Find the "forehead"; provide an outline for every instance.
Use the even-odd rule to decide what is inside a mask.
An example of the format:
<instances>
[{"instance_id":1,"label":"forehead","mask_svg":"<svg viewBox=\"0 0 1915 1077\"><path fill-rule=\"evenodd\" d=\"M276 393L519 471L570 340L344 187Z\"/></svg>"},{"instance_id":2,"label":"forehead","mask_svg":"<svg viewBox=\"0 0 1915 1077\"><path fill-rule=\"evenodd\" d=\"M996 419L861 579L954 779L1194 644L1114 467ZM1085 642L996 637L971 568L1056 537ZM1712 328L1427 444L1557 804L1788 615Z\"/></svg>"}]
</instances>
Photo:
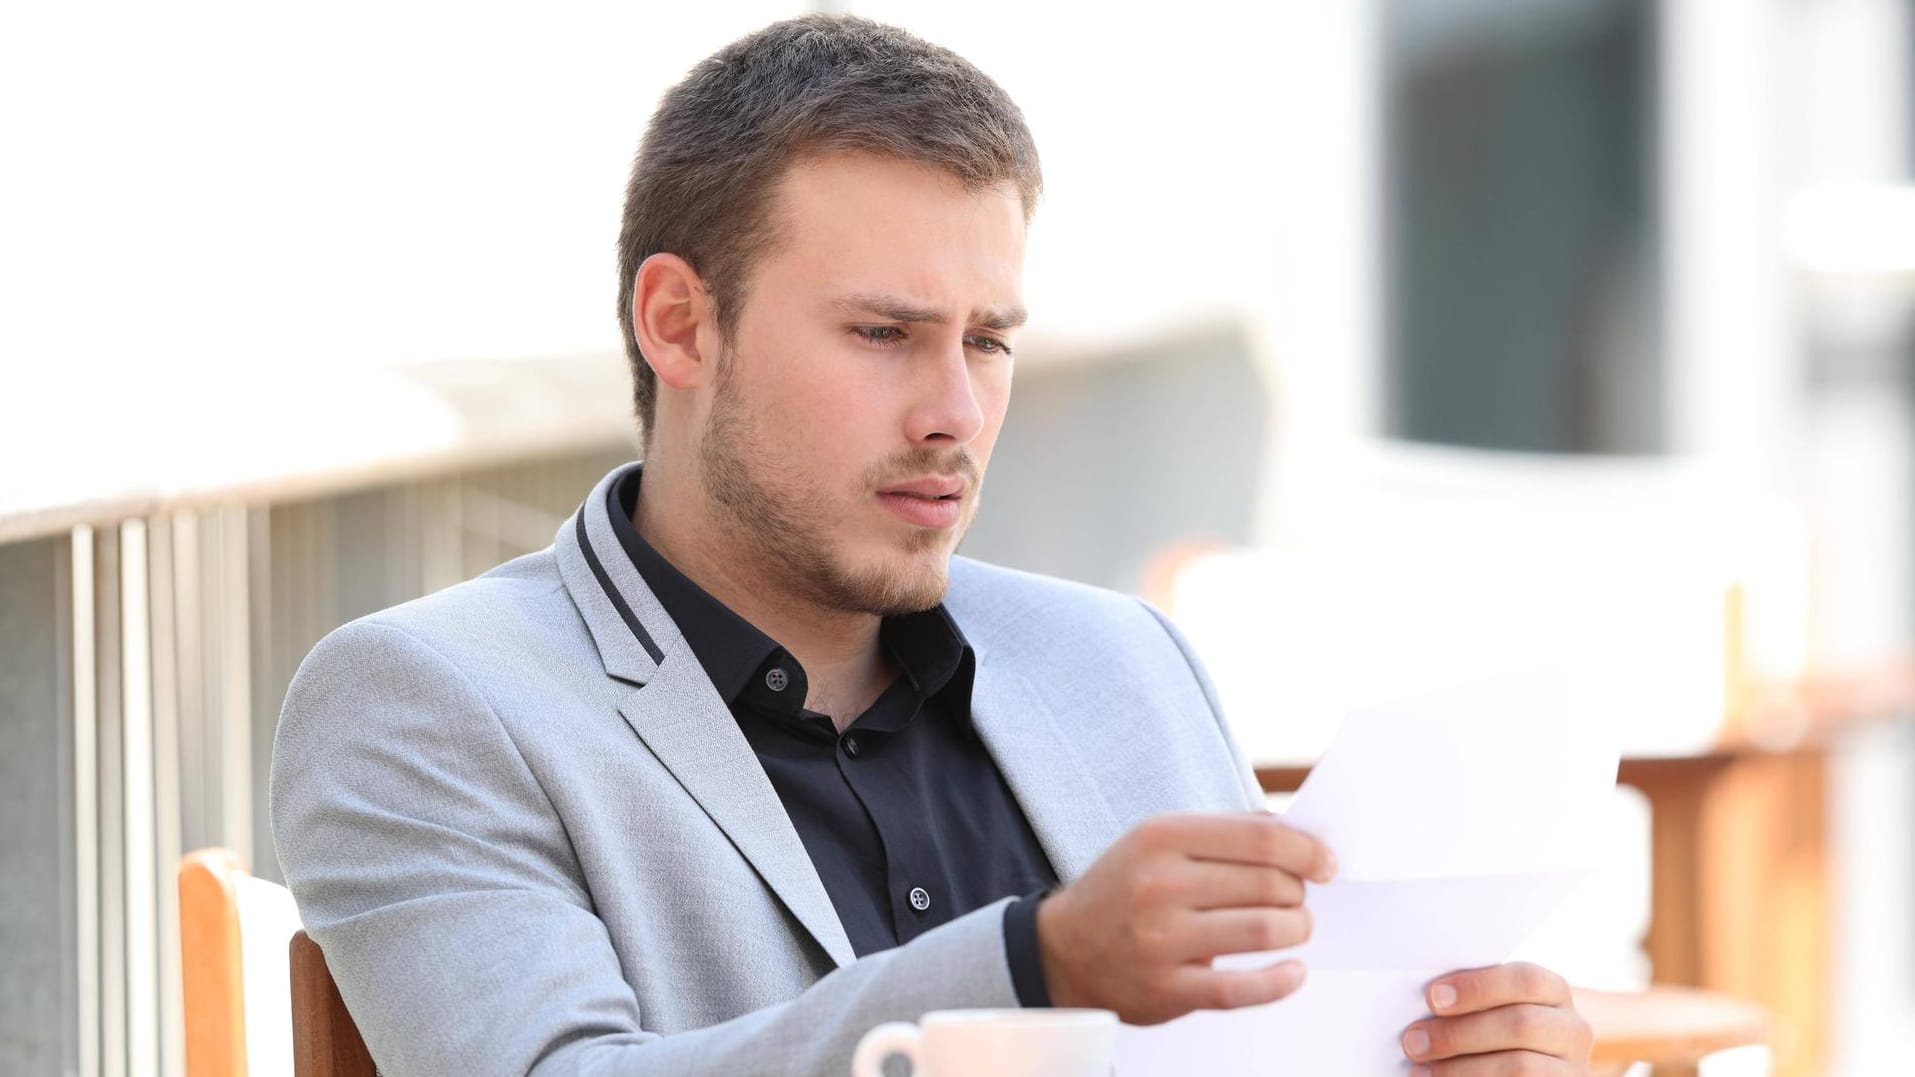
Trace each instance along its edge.
<instances>
[{"instance_id":1,"label":"forehead","mask_svg":"<svg viewBox=\"0 0 1915 1077\"><path fill-rule=\"evenodd\" d=\"M789 284L825 291L903 290L927 301L1014 303L1019 300L1026 225L1022 201L1010 185L970 191L953 175L931 166L865 153L845 153L803 160L789 168L775 191L772 208L778 238L761 269Z\"/></svg>"}]
</instances>

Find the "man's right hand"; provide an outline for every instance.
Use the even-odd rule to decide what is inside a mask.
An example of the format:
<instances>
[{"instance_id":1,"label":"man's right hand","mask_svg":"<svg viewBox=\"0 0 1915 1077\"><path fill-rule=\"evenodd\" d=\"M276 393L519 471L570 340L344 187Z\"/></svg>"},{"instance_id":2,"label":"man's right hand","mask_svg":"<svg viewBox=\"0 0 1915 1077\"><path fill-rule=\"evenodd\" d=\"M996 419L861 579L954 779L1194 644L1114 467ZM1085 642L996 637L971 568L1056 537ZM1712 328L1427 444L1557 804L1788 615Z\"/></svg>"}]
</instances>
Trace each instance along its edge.
<instances>
[{"instance_id":1,"label":"man's right hand","mask_svg":"<svg viewBox=\"0 0 1915 1077\"><path fill-rule=\"evenodd\" d=\"M1262 969L1211 969L1211 959L1219 955L1282 949L1302 944L1312 931L1303 882L1328 882L1335 872L1335 860L1327 846L1265 812L1220 815L1174 814L1148 818L1116 841L1082 876L1043 900L1037 910L1038 942L1047 988L1054 1005L1111 1009L1129 1024L1155 1024L1201 1009L1228 1009L1282 999L1301 985L1305 971L1300 961L1283 961Z\"/></svg>"}]
</instances>

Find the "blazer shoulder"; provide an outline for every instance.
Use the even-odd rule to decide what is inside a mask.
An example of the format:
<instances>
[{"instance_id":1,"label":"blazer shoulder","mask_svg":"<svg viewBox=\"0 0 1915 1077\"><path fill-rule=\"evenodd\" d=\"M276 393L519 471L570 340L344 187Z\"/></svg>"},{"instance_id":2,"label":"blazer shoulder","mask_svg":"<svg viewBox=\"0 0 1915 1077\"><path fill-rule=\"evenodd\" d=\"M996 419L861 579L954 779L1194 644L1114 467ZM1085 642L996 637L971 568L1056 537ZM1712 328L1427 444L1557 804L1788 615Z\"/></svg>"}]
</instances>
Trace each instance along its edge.
<instances>
[{"instance_id":1,"label":"blazer shoulder","mask_svg":"<svg viewBox=\"0 0 1915 1077\"><path fill-rule=\"evenodd\" d=\"M377 625L397 629L453 657L472 647L496 648L525 635L547 630L578 615L560 576L553 551L549 548L506 562L481 575L358 618L344 626Z\"/></svg>"},{"instance_id":2,"label":"blazer shoulder","mask_svg":"<svg viewBox=\"0 0 1915 1077\"><path fill-rule=\"evenodd\" d=\"M946 605L963 630L977 640L1068 639L1080 648L1101 641L1120 646L1137 646L1141 641L1164 642L1169 639L1153 610L1142 599L1096 586L962 558L953 558Z\"/></svg>"},{"instance_id":3,"label":"blazer shoulder","mask_svg":"<svg viewBox=\"0 0 1915 1077\"><path fill-rule=\"evenodd\" d=\"M496 675L525 671L541 664L547 669L563 669L565 657L583 659L596 654L588 632L561 579L551 548L504 563L484 574L421 597L359 617L327 633L306 656L294 678L294 686L319 676L358 675L402 676L422 664L442 665L456 670L483 693Z\"/></svg>"},{"instance_id":4,"label":"blazer shoulder","mask_svg":"<svg viewBox=\"0 0 1915 1077\"><path fill-rule=\"evenodd\" d=\"M328 632L304 657L288 686L275 731L276 761L290 752L333 749L338 741L368 734L441 737L462 731L502 729L500 702L522 699L528 691L550 693L567 670L594 668L596 650L560 578L551 548L515 559L470 580L355 619Z\"/></svg>"},{"instance_id":5,"label":"blazer shoulder","mask_svg":"<svg viewBox=\"0 0 1915 1077\"><path fill-rule=\"evenodd\" d=\"M496 635L499 629L516 628L524 619L542 616L555 604L571 607L551 547L503 563L478 576L372 614L365 618L403 628L424 639L438 639L472 632L476 625L491 625L486 634Z\"/></svg>"},{"instance_id":6,"label":"blazer shoulder","mask_svg":"<svg viewBox=\"0 0 1915 1077\"><path fill-rule=\"evenodd\" d=\"M980 597L999 602L1015 602L1039 609L1128 605L1135 601L1129 596L1094 585L962 557L952 557L950 565L952 596L960 598Z\"/></svg>"},{"instance_id":7,"label":"blazer shoulder","mask_svg":"<svg viewBox=\"0 0 1915 1077\"><path fill-rule=\"evenodd\" d=\"M1084 584L954 558L947 606L968 638L984 653L1046 687L1075 729L1099 728L1139 748L1134 773L1180 773L1175 787L1210 790L1209 804L1230 808L1259 805L1262 798L1242 752L1231 735L1214 688L1199 657L1169 617L1140 598Z\"/></svg>"}]
</instances>

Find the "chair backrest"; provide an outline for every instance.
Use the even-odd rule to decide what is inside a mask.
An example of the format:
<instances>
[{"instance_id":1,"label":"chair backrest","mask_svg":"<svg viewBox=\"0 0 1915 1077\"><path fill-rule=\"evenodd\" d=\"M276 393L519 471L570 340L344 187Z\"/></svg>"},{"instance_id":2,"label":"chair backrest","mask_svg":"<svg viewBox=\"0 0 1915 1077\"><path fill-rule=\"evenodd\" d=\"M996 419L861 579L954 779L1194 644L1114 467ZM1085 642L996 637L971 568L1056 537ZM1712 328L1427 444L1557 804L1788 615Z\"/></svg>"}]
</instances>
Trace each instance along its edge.
<instances>
[{"instance_id":1,"label":"chair backrest","mask_svg":"<svg viewBox=\"0 0 1915 1077\"><path fill-rule=\"evenodd\" d=\"M319 947L302 928L293 935L289 950L292 999L292 1034L295 1077L374 1077L376 1070L368 1050L344 1004Z\"/></svg>"},{"instance_id":2,"label":"chair backrest","mask_svg":"<svg viewBox=\"0 0 1915 1077\"><path fill-rule=\"evenodd\" d=\"M289 978L286 942L300 925L296 907L286 888L250 876L233 850L209 847L186 855L178 867L186 1063L190 1077L267 1077L292 1071L291 1017L286 987Z\"/></svg>"}]
</instances>

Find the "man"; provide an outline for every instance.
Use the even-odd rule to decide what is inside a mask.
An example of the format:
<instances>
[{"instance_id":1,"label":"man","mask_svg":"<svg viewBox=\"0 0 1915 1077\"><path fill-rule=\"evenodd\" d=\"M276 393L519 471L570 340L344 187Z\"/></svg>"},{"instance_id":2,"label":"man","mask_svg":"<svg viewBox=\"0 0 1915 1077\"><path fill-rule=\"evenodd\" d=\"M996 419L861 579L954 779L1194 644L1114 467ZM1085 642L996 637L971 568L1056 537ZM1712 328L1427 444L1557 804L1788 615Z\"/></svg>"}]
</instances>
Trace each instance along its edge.
<instances>
[{"instance_id":1,"label":"man","mask_svg":"<svg viewBox=\"0 0 1915 1077\"><path fill-rule=\"evenodd\" d=\"M1040 185L1036 152L1016 108L995 84L955 55L873 22L812 15L746 37L699 66L663 100L634 167L621 239L620 306L646 444L645 461L608 474L547 550L334 632L313 651L290 689L275 748L272 815L287 878L376 1059L387 1073L841 1074L862 1031L935 1008L1036 1005L1107 1006L1134 1023L1282 999L1303 980L1296 961L1252 971L1213 971L1214 955L1289 947L1308 937L1305 883L1331 877L1332 853L1267 813L1200 668L1169 622L1134 599L956 559L1009 400L1026 226ZM1435 1017L1406 1032L1406 1050L1439 1074L1582 1073L1589 1037L1556 976L1515 966L1455 974L1431 986Z\"/></svg>"}]
</instances>

